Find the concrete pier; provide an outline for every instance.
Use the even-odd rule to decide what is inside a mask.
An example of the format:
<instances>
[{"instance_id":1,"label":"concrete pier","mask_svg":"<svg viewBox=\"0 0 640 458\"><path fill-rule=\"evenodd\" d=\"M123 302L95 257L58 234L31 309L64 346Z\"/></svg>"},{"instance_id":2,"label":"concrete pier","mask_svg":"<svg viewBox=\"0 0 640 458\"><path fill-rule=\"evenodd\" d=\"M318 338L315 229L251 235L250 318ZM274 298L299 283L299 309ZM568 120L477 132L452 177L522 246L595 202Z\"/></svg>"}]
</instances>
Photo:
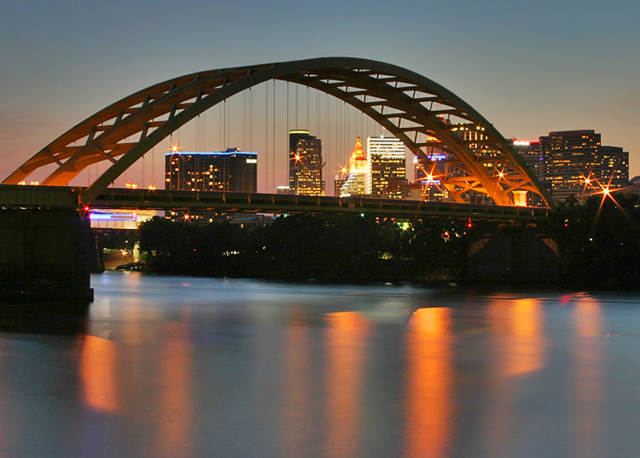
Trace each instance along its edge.
<instances>
[{"instance_id":1,"label":"concrete pier","mask_svg":"<svg viewBox=\"0 0 640 458\"><path fill-rule=\"evenodd\" d=\"M32 209L6 208L0 210L0 300L89 301L93 300L93 290L90 286L91 235L89 220L74 209L65 208Z\"/></svg>"}]
</instances>

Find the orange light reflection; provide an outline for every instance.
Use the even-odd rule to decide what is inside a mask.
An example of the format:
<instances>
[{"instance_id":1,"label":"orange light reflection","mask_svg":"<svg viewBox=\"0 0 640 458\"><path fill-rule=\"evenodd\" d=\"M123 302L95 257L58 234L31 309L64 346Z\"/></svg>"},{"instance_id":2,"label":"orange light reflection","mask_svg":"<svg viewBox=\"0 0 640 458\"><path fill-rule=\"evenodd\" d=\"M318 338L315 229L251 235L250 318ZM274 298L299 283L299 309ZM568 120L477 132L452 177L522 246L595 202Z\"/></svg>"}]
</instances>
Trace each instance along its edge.
<instances>
[{"instance_id":1,"label":"orange light reflection","mask_svg":"<svg viewBox=\"0 0 640 458\"><path fill-rule=\"evenodd\" d=\"M434 457L447 456L445 452L450 445L453 412L452 389L453 376L452 371L452 340L450 331L451 325L450 310L445 308L423 308L415 311L410 320L407 341L408 363L409 361L406 405L407 419L406 456L415 457Z\"/></svg>"},{"instance_id":2,"label":"orange light reflection","mask_svg":"<svg viewBox=\"0 0 640 458\"><path fill-rule=\"evenodd\" d=\"M327 332L327 356L328 360L327 371L327 382L328 398L327 405L328 421L327 436L329 455L338 458L355 456L361 439L361 431L360 424L362 383L365 354L365 342L369 329L368 322L357 312L340 312L328 314L329 326Z\"/></svg>"},{"instance_id":3,"label":"orange light reflection","mask_svg":"<svg viewBox=\"0 0 640 458\"><path fill-rule=\"evenodd\" d=\"M491 329L490 334L495 337L490 353L495 356L496 372L489 389L488 413L484 429L488 447L488 456L508 456L507 447L512 438L513 413L513 405L511 401L514 395L514 387L519 378L528 375L544 366L546 358L542 311L539 301L531 299L505 300L497 299L490 304Z\"/></svg>"},{"instance_id":4,"label":"orange light reflection","mask_svg":"<svg viewBox=\"0 0 640 458\"><path fill-rule=\"evenodd\" d=\"M542 327L542 315L540 305L538 301L531 299L521 299L515 301L513 306L512 323L512 338L510 342L511 347L509 351L505 369L509 375L520 375L539 370L545 363L544 341Z\"/></svg>"},{"instance_id":5,"label":"orange light reflection","mask_svg":"<svg viewBox=\"0 0 640 458\"><path fill-rule=\"evenodd\" d=\"M85 337L82 352L80 368L85 392L85 399L87 404L91 407L100 411L110 413L117 410L116 384L115 381L114 369L116 357L115 343L105 339L89 335Z\"/></svg>"}]
</instances>

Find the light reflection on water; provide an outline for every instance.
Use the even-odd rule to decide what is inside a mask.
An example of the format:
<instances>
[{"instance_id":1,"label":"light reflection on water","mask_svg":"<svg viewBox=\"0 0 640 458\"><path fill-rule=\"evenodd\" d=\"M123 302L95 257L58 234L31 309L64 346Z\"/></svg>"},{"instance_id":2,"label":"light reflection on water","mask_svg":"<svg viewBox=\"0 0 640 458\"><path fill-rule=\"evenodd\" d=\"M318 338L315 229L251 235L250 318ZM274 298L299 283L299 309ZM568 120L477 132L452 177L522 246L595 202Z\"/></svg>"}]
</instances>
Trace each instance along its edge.
<instances>
[{"instance_id":1,"label":"light reflection on water","mask_svg":"<svg viewBox=\"0 0 640 458\"><path fill-rule=\"evenodd\" d=\"M97 299L90 309L86 335L52 335L0 332L0 456L23 457L304 457L606 457L639 456L640 398L640 321L639 296L544 293L479 294L468 291L453 293L403 286L341 286L273 283L256 281L142 276L138 274L108 273L92 277Z\"/></svg>"}]
</instances>

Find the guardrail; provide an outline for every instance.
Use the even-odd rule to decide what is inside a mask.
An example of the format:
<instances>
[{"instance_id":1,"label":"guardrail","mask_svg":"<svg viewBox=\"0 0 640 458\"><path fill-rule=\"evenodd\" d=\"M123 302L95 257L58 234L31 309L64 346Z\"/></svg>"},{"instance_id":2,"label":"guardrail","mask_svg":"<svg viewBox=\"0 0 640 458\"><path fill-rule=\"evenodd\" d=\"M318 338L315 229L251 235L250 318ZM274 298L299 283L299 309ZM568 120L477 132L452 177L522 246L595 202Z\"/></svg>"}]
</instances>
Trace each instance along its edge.
<instances>
[{"instance_id":1,"label":"guardrail","mask_svg":"<svg viewBox=\"0 0 640 458\"><path fill-rule=\"evenodd\" d=\"M325 213L329 214L370 213L382 216L413 217L439 216L468 217L502 220L531 220L548 218L550 209L537 207L508 207L474 204L462 204L447 202L426 202L407 200L354 197L345 198L324 196L319 197L279 194L263 194L132 189L108 188L94 199L90 204L91 208L188 211L286 213ZM79 207L83 188L38 186L25 186L3 185L0 188L0 206L9 207Z\"/></svg>"}]
</instances>

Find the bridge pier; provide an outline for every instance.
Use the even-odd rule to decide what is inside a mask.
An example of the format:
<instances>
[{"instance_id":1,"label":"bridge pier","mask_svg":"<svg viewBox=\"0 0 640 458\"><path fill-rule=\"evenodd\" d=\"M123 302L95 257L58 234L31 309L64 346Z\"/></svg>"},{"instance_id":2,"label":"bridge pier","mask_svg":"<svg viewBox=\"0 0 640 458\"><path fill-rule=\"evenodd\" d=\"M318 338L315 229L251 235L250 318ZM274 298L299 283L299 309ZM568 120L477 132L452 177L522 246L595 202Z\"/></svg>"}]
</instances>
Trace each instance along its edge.
<instances>
[{"instance_id":1,"label":"bridge pier","mask_svg":"<svg viewBox=\"0 0 640 458\"><path fill-rule=\"evenodd\" d=\"M544 234L531 224L527 227L519 226L503 226L476 235L469 244L467 269L467 281L476 282L516 285L521 284L552 284L558 282L560 271L559 254L556 242L550 237Z\"/></svg>"},{"instance_id":2,"label":"bridge pier","mask_svg":"<svg viewBox=\"0 0 640 458\"><path fill-rule=\"evenodd\" d=\"M93 290L90 286L91 232L89 220L71 208L58 208L36 209L5 208L0 210L0 300L93 301Z\"/></svg>"}]
</instances>

